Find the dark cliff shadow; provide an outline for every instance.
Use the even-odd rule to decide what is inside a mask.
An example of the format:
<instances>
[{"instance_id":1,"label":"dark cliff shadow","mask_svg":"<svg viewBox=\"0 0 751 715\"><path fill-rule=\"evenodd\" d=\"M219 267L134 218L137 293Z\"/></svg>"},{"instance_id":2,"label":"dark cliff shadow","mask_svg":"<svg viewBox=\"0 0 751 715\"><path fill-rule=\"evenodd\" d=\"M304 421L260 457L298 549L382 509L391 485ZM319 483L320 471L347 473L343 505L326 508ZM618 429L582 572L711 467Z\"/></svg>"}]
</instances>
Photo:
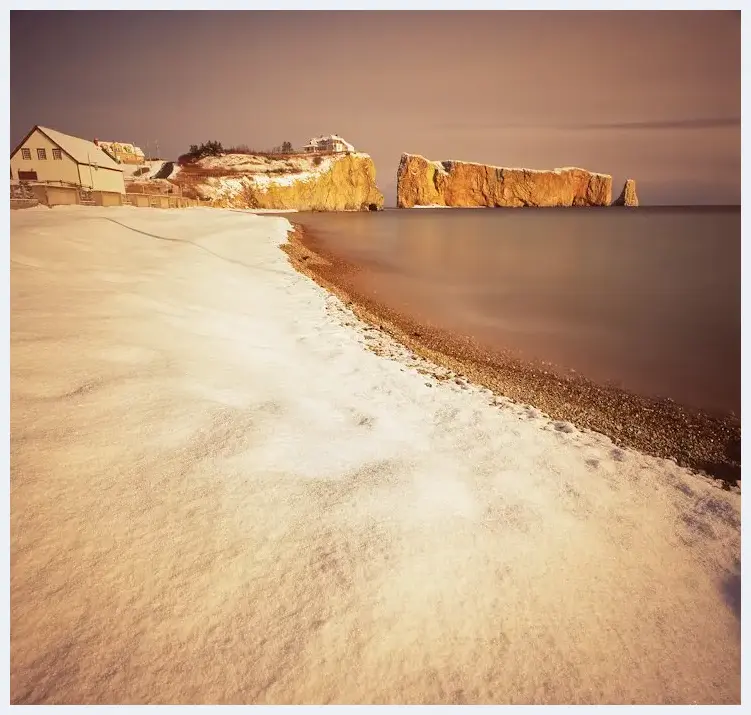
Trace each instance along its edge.
<instances>
[{"instance_id":1,"label":"dark cliff shadow","mask_svg":"<svg viewBox=\"0 0 751 715\"><path fill-rule=\"evenodd\" d=\"M723 599L740 623L741 617L741 596L742 584L740 562L736 561L734 570L727 575L723 580L721 587L721 591Z\"/></svg>"}]
</instances>

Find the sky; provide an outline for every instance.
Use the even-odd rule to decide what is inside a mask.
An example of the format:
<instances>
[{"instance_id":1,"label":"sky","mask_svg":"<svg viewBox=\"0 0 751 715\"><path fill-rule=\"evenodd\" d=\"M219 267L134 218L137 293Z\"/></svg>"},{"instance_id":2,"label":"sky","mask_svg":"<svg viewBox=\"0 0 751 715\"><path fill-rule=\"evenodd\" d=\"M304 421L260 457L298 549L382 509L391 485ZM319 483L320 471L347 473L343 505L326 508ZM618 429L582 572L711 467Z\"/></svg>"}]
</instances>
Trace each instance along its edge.
<instances>
[{"instance_id":1,"label":"sky","mask_svg":"<svg viewBox=\"0 0 751 715\"><path fill-rule=\"evenodd\" d=\"M269 148L288 140L300 147L315 135L337 133L373 157L387 205L394 205L397 166L403 151L438 160L450 159L541 169L572 165L613 175L616 196L626 178L634 178L642 204L739 204L741 192L741 12L511 12L220 11L216 12L12 11L11 16L11 148L37 123L90 139L129 142L171 160L193 145L212 139L225 144Z\"/></svg>"}]
</instances>

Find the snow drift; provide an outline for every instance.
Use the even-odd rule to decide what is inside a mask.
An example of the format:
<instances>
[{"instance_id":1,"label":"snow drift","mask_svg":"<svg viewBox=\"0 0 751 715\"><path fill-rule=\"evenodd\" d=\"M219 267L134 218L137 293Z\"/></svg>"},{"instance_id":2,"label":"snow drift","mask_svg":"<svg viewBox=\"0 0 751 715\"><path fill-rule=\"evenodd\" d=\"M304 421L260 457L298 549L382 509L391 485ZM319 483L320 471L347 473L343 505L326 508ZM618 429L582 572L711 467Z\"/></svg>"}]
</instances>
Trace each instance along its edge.
<instances>
[{"instance_id":1,"label":"snow drift","mask_svg":"<svg viewBox=\"0 0 751 715\"><path fill-rule=\"evenodd\" d=\"M615 447L609 440L548 419L533 408L514 404L438 370L355 319L341 303L292 269L279 247L289 227L287 220L232 211L65 207L11 212L11 647L10 698L20 703L740 703L740 496L667 462Z\"/></svg>"}]
</instances>

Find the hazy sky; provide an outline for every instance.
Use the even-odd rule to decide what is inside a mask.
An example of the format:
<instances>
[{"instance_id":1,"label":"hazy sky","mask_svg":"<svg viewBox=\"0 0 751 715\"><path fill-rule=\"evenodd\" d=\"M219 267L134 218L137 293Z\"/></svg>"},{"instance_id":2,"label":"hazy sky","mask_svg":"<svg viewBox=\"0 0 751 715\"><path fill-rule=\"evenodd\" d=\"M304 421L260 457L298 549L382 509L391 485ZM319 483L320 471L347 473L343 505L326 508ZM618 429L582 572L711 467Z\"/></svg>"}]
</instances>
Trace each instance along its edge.
<instances>
[{"instance_id":1,"label":"hazy sky","mask_svg":"<svg viewBox=\"0 0 751 715\"><path fill-rule=\"evenodd\" d=\"M88 138L133 142L152 151L157 139L161 156L174 159L192 144L215 138L223 143L268 147L288 140L298 147L316 134L338 133L375 159L380 187L392 205L400 153L419 153L433 159L457 159L509 166L543 168L574 165L613 175L617 193L626 177L635 178L642 203L740 203L741 84L739 12L259 12L83 12L16 11L11 13L11 147L36 123Z\"/></svg>"}]
</instances>

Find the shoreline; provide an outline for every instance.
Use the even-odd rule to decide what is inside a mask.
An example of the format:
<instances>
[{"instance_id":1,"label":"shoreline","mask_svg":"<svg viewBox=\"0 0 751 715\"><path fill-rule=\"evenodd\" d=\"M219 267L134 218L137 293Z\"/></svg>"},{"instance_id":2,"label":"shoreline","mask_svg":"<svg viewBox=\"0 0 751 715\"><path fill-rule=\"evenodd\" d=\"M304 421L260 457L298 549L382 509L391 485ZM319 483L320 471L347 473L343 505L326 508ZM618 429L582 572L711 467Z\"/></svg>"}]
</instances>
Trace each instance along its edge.
<instances>
[{"instance_id":1,"label":"shoreline","mask_svg":"<svg viewBox=\"0 0 751 715\"><path fill-rule=\"evenodd\" d=\"M457 375L456 380L467 379L515 402L532 405L551 418L606 435L618 446L632 448L649 455L672 460L679 465L720 480L725 489L740 485L741 473L740 417L714 415L666 400L651 398L615 387L597 384L581 376L568 376L489 350L470 338L422 323L385 305L375 297L360 290L354 280L361 268L324 248L311 230L290 219L293 228L282 248L293 267L342 300L359 318L389 334L408 349Z\"/></svg>"},{"instance_id":2,"label":"shoreline","mask_svg":"<svg viewBox=\"0 0 751 715\"><path fill-rule=\"evenodd\" d=\"M451 704L740 703L741 686L741 494L669 462L615 446L602 434L574 428L457 377L360 320L339 298L298 271L282 251L292 229L288 219L209 209L61 206L11 214L11 331L10 698L13 703ZM316 259L307 252L297 254L302 264Z\"/></svg>"}]
</instances>

